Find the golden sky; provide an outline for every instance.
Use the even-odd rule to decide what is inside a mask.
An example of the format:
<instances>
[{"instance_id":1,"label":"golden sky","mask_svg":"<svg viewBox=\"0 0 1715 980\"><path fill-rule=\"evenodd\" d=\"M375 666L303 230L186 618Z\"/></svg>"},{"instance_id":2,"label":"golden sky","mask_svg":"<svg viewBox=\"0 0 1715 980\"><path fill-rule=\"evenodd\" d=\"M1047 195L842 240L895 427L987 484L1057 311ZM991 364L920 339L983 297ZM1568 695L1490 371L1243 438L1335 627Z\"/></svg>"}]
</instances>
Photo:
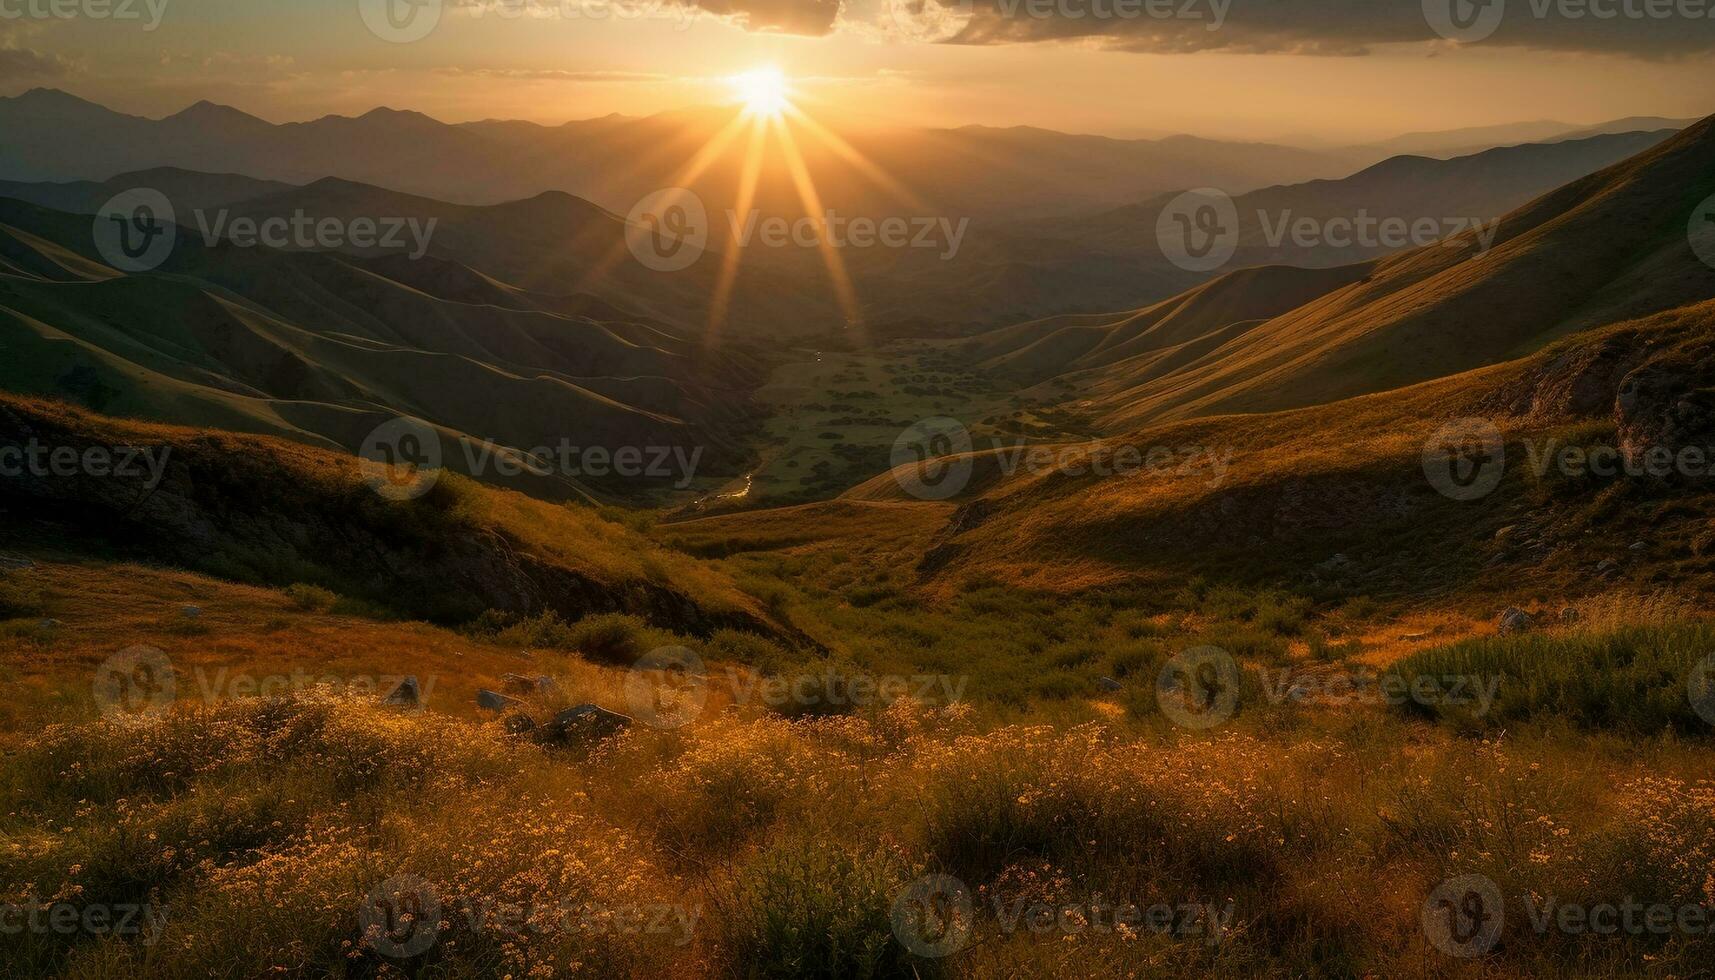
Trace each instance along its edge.
<instances>
[{"instance_id":1,"label":"golden sky","mask_svg":"<svg viewBox=\"0 0 1715 980\"><path fill-rule=\"evenodd\" d=\"M1435 37L1423 21L1422 0L1373 0L1370 19L1352 15L1353 0L1229 0L1224 24L1021 16L1014 0L1010 19L979 5L976 14L954 7L951 43L936 43L911 8L902 16L893 4L935 0L702 0L702 9L654 0L621 16L603 0L447 0L432 34L410 43L390 43L365 26L356 0L134 0L140 20L28 17L30 0L0 0L0 95L55 86L124 111L160 116L206 98L276 121L359 113L381 105L419 110L447 121L512 117L548 123L619 113L639 115L731 99L726 77L770 63L785 71L824 119L930 125L1023 125L1122 136L1186 133L1221 138L1353 142L1410 132L1545 119L1588 124L1630 115L1699 116L1715 111L1707 39L1715 21L1613 27L1534 20L1526 10L1488 41L1461 46ZM164 4L158 25L149 30L149 3Z\"/></svg>"}]
</instances>

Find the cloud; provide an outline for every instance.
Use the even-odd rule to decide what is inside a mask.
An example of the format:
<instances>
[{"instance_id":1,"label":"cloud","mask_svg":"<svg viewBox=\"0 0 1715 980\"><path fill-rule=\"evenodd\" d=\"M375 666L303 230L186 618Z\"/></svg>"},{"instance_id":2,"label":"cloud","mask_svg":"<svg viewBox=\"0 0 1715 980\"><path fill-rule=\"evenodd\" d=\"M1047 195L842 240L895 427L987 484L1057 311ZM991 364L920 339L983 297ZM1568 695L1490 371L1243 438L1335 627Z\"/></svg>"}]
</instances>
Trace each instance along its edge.
<instances>
[{"instance_id":1,"label":"cloud","mask_svg":"<svg viewBox=\"0 0 1715 980\"><path fill-rule=\"evenodd\" d=\"M919 41L972 45L993 45L1056 41L1086 41L1111 50L1151 53L1227 52L1344 56L1368 54L1375 45L1395 43L1469 44L1569 52L1616 54L1649 59L1675 58L1715 49L1715 0L847 0L846 21L868 21L886 34Z\"/></svg>"},{"instance_id":2,"label":"cloud","mask_svg":"<svg viewBox=\"0 0 1715 980\"><path fill-rule=\"evenodd\" d=\"M26 26L14 27L0 20L0 81L52 78L66 75L72 72L76 66L74 62L57 54L38 50L24 46L23 39L29 32Z\"/></svg>"}]
</instances>

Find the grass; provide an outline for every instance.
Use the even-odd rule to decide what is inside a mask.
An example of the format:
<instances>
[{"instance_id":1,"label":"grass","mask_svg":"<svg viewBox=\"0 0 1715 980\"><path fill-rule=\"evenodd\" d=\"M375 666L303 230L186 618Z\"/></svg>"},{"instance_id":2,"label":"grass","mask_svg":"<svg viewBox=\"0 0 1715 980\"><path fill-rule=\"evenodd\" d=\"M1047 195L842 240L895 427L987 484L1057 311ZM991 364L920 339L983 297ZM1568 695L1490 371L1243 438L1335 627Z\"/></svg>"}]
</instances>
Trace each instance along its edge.
<instances>
[{"instance_id":1,"label":"grass","mask_svg":"<svg viewBox=\"0 0 1715 980\"><path fill-rule=\"evenodd\" d=\"M1699 715L1688 692L1696 669L1715 653L1715 628L1705 621L1633 626L1600 625L1563 634L1530 634L1469 640L1408 658L1397 667L1397 674L1405 677L1493 679L1498 696L1486 711L1470 703L1428 704L1410 702L1410 709L1470 730L1509 730L1528 723L1563 724L1590 731L1616 731L1645 735L1673 732L1693 736L1707 735L1713 722ZM1710 689L1705 710L1715 716L1715 688Z\"/></svg>"}]
</instances>

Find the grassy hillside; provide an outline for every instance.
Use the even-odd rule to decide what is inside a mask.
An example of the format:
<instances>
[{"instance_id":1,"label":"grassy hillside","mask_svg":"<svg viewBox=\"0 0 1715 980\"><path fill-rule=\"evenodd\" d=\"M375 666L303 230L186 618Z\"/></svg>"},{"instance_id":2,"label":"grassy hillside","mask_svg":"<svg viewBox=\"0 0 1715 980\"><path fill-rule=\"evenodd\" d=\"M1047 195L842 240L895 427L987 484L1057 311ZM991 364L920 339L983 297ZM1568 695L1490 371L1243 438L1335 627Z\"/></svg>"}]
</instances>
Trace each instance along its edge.
<instances>
[{"instance_id":1,"label":"grassy hillside","mask_svg":"<svg viewBox=\"0 0 1715 980\"><path fill-rule=\"evenodd\" d=\"M6 534L11 546L147 558L258 584L310 583L410 616L463 623L491 610L516 616L556 615L571 620L598 613L626 613L662 627L700 636L725 627L771 634L792 632L717 570L655 547L637 531L586 505L549 503L445 474L418 500L386 500L371 487L375 468L355 457L266 438L114 420L60 405L0 396L0 446L28 452L30 447L139 447L161 462L158 479L142 465L124 474L20 471L0 478L0 499L8 513L29 516L29 527L11 519Z\"/></svg>"}]
</instances>

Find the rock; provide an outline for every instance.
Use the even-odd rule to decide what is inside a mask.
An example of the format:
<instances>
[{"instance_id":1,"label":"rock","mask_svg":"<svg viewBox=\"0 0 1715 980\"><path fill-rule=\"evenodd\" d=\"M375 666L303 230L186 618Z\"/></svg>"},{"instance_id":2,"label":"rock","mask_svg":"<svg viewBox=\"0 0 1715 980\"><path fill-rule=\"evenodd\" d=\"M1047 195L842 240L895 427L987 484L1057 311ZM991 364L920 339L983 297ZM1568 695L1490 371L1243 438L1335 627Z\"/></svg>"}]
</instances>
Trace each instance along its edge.
<instances>
[{"instance_id":1,"label":"rock","mask_svg":"<svg viewBox=\"0 0 1715 980\"><path fill-rule=\"evenodd\" d=\"M62 625L61 621L51 618L41 619L38 625L41 629L57 629Z\"/></svg>"},{"instance_id":2,"label":"rock","mask_svg":"<svg viewBox=\"0 0 1715 980\"><path fill-rule=\"evenodd\" d=\"M421 694L418 679L414 676L408 676L390 693L384 698L382 703L386 705L415 707L421 705Z\"/></svg>"},{"instance_id":3,"label":"rock","mask_svg":"<svg viewBox=\"0 0 1715 980\"><path fill-rule=\"evenodd\" d=\"M507 716L502 721L503 728L509 735L525 735L535 730L536 724L533 718L526 714L519 713Z\"/></svg>"},{"instance_id":4,"label":"rock","mask_svg":"<svg viewBox=\"0 0 1715 980\"><path fill-rule=\"evenodd\" d=\"M28 559L5 556L0 556L0 573L33 570L36 566L34 562Z\"/></svg>"},{"instance_id":5,"label":"rock","mask_svg":"<svg viewBox=\"0 0 1715 980\"><path fill-rule=\"evenodd\" d=\"M1308 689L1302 686L1294 685L1287 693L1287 699L1294 703L1301 703L1310 693Z\"/></svg>"},{"instance_id":6,"label":"rock","mask_svg":"<svg viewBox=\"0 0 1715 980\"><path fill-rule=\"evenodd\" d=\"M1499 633L1504 636L1522 633L1528 630L1531 625L1531 617L1522 610L1513 607L1506 610L1499 616Z\"/></svg>"},{"instance_id":7,"label":"rock","mask_svg":"<svg viewBox=\"0 0 1715 980\"><path fill-rule=\"evenodd\" d=\"M1596 571L1599 573L1607 572L1617 567L1618 563L1613 559L1605 559L1596 566Z\"/></svg>"},{"instance_id":8,"label":"rock","mask_svg":"<svg viewBox=\"0 0 1715 980\"><path fill-rule=\"evenodd\" d=\"M520 695L546 694L555 690L557 686L552 678L544 675L533 677L528 677L516 674L507 674L502 677L503 684L507 690Z\"/></svg>"},{"instance_id":9,"label":"rock","mask_svg":"<svg viewBox=\"0 0 1715 980\"><path fill-rule=\"evenodd\" d=\"M1633 552L1642 552L1647 550L1648 546L1647 542L1639 541L1630 546L1629 550Z\"/></svg>"},{"instance_id":10,"label":"rock","mask_svg":"<svg viewBox=\"0 0 1715 980\"><path fill-rule=\"evenodd\" d=\"M488 710L504 712L510 708L519 706L523 703L517 699L494 691L483 689L477 693L476 700L479 707Z\"/></svg>"},{"instance_id":11,"label":"rock","mask_svg":"<svg viewBox=\"0 0 1715 980\"><path fill-rule=\"evenodd\" d=\"M1124 690L1124 686L1111 677L1103 676L1097 682L1098 686L1104 691L1111 693L1116 693Z\"/></svg>"},{"instance_id":12,"label":"rock","mask_svg":"<svg viewBox=\"0 0 1715 980\"><path fill-rule=\"evenodd\" d=\"M1577 609L1570 607L1563 608L1559 615L1559 620L1562 625L1573 625L1579 622L1580 616Z\"/></svg>"},{"instance_id":13,"label":"rock","mask_svg":"<svg viewBox=\"0 0 1715 980\"><path fill-rule=\"evenodd\" d=\"M562 711L554 717L549 727L554 738L559 741L588 743L608 739L627 731L633 724L633 718L605 709L593 704L583 704Z\"/></svg>"},{"instance_id":14,"label":"rock","mask_svg":"<svg viewBox=\"0 0 1715 980\"><path fill-rule=\"evenodd\" d=\"M1501 528L1495 533L1494 538L1497 542L1504 541L1515 533L1517 529L1516 525L1512 525Z\"/></svg>"},{"instance_id":15,"label":"rock","mask_svg":"<svg viewBox=\"0 0 1715 980\"><path fill-rule=\"evenodd\" d=\"M1432 634L1429 632L1417 632L1404 635L1400 638L1404 642L1420 642L1429 639Z\"/></svg>"},{"instance_id":16,"label":"rock","mask_svg":"<svg viewBox=\"0 0 1715 980\"><path fill-rule=\"evenodd\" d=\"M202 614L202 610L200 606L186 604L182 607L180 612L183 617L189 619L194 619L199 618Z\"/></svg>"}]
</instances>

